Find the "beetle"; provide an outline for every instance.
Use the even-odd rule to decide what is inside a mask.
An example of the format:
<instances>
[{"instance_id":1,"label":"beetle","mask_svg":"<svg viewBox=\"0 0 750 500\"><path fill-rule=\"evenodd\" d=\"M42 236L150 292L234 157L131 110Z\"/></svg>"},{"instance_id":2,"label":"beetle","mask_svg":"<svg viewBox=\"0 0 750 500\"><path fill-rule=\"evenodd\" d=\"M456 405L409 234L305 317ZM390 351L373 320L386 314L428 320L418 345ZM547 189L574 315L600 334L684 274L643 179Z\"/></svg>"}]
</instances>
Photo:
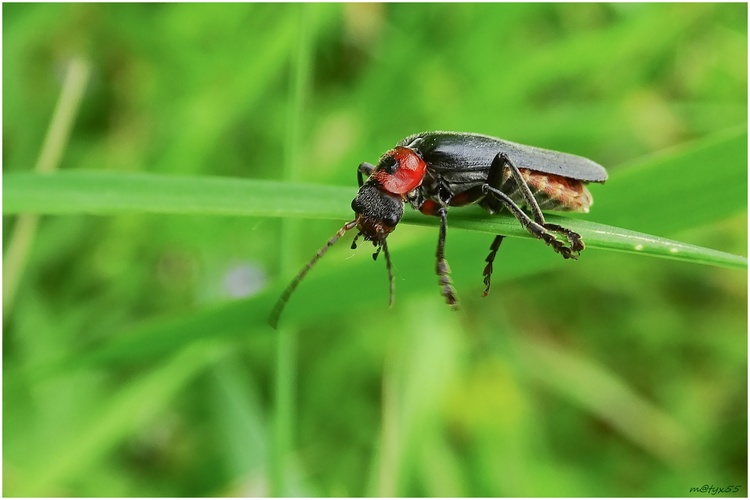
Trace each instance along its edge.
<instances>
[{"instance_id":1,"label":"beetle","mask_svg":"<svg viewBox=\"0 0 750 500\"><path fill-rule=\"evenodd\" d=\"M476 204L492 214L507 210L535 237L542 240L565 259L575 259L585 247L580 235L560 225L546 222L542 210L588 212L594 200L585 185L592 182L602 183L607 180L607 171L596 162L579 156L515 143L483 134L436 131L419 133L406 137L380 158L377 164L361 163L357 170L359 189L351 205L356 217L339 229L302 269L278 299L269 322L275 327L284 306L300 282L323 255L347 232L355 228L359 230L350 248L356 248L356 241L361 236L376 247L373 259L384 252L389 280L389 305L393 303L393 276L387 238L402 218L405 202L424 214L441 218L436 255L436 272L442 295L448 304L455 307L459 301L449 275L450 271L445 255L448 208ZM484 297L489 293L494 259L504 237L497 234L492 242L483 273ZM558 238L555 234L564 237L567 243Z\"/></svg>"}]
</instances>

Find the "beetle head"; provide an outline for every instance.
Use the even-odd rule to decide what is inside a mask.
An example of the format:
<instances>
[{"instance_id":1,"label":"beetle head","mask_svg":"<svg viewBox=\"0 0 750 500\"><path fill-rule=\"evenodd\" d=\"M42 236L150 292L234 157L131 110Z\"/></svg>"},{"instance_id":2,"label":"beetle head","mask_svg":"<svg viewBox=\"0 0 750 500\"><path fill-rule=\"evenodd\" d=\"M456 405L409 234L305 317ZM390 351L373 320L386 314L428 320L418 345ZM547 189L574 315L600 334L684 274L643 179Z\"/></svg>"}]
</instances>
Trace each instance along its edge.
<instances>
[{"instance_id":1,"label":"beetle head","mask_svg":"<svg viewBox=\"0 0 750 500\"><path fill-rule=\"evenodd\" d=\"M393 230L403 216L404 204L403 197L383 191L375 183L367 182L361 187L351 205L356 215L357 227L366 240L373 241L373 245L380 245Z\"/></svg>"},{"instance_id":2,"label":"beetle head","mask_svg":"<svg viewBox=\"0 0 750 500\"><path fill-rule=\"evenodd\" d=\"M386 191L378 178L373 175L359 190L351 205L356 215L355 219L347 223L335 234L328 241L301 270L281 295L274 308L269 319L271 326L275 328L281 313L290 297L301 281L310 270L343 235L356 227L359 231L351 245L352 249L356 248L356 241L359 236L364 236L365 241L371 241L377 248L372 258L376 260L382 249L385 256L389 282L389 304L393 304L394 290L394 282L390 257L386 240L388 235L393 231L403 215L404 207L404 200L401 194Z\"/></svg>"}]
</instances>

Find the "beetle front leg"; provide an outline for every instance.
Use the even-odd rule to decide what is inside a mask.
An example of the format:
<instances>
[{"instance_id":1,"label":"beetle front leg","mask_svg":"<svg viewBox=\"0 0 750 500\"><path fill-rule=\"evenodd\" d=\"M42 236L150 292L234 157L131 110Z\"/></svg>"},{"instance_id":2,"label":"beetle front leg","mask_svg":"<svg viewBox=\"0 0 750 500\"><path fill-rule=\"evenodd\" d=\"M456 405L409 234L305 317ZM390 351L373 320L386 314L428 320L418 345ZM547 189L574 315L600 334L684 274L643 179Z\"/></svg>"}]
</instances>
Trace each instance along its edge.
<instances>
[{"instance_id":1,"label":"beetle front leg","mask_svg":"<svg viewBox=\"0 0 750 500\"><path fill-rule=\"evenodd\" d=\"M445 298L447 303L455 308L458 302L455 290L452 285L452 281L449 275L450 269L445 258L445 245L447 226L447 211L443 206L436 211L441 220L438 244L436 254L436 273L439 278L438 282L441 288L441 293Z\"/></svg>"},{"instance_id":2,"label":"beetle front leg","mask_svg":"<svg viewBox=\"0 0 750 500\"><path fill-rule=\"evenodd\" d=\"M364 183L364 179L363 174L368 177L371 175L375 168L372 164L366 162L362 162L358 167L357 174L358 184L361 189Z\"/></svg>"}]
</instances>

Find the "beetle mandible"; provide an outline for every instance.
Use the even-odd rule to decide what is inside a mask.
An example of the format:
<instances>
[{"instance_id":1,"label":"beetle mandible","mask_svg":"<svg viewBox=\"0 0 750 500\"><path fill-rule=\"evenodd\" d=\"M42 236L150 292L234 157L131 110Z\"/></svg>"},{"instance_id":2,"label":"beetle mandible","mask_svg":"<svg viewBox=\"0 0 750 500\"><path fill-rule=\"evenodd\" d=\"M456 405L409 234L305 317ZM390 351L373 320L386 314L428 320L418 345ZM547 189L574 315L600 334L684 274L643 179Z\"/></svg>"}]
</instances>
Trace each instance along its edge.
<instances>
[{"instance_id":1,"label":"beetle mandible","mask_svg":"<svg viewBox=\"0 0 750 500\"><path fill-rule=\"evenodd\" d=\"M476 203L492 215L506 209L535 237L542 240L565 259L575 259L585 247L580 235L567 228L545 221L543 210L588 212L593 200L585 185L590 182L603 183L607 178L607 172L602 166L587 158L520 144L481 134L439 131L418 133L405 138L380 158L377 165L361 163L357 172L359 190L351 205L356 217L344 225L313 257L302 269L280 297L271 315L270 324L275 327L284 306L302 279L335 242L351 229L359 230L350 248L356 248L356 241L361 236L375 246L374 260L384 251L389 280L389 304L393 303L393 275L387 239L402 217L405 202L424 214L440 217L440 225L436 256L436 272L443 297L450 306L457 306L458 300L449 275L450 271L445 256L445 248L448 208ZM489 291L494 258L503 240L504 235L496 235L491 245L483 273L486 297ZM562 236L568 242L561 241L555 234Z\"/></svg>"}]
</instances>

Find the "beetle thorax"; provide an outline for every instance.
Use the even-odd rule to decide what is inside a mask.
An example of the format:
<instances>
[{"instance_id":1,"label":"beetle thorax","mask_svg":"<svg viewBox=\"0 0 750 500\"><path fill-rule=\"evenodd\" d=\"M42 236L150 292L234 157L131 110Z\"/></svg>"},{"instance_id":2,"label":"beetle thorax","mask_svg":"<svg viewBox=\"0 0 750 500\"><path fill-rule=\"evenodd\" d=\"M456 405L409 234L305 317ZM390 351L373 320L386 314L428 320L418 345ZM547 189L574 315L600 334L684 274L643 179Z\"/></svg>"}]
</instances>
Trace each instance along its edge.
<instances>
[{"instance_id":1,"label":"beetle thorax","mask_svg":"<svg viewBox=\"0 0 750 500\"><path fill-rule=\"evenodd\" d=\"M427 164L416 151L410 148L401 146L397 147L387 152L380 160L372 176L382 189L393 194L404 195L416 188L421 184L427 169Z\"/></svg>"}]
</instances>

